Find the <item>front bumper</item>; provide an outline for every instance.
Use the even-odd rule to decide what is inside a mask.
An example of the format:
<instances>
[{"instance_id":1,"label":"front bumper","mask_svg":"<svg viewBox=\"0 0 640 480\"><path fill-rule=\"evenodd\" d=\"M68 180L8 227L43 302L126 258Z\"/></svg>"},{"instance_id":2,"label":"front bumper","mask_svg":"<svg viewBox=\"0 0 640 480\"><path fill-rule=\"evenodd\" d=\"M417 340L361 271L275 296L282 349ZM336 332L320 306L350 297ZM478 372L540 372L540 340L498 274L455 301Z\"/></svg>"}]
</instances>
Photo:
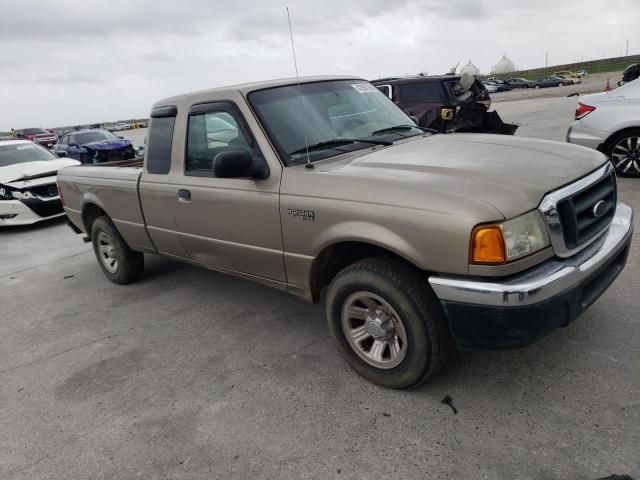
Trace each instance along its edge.
<instances>
[{"instance_id":1,"label":"front bumper","mask_svg":"<svg viewBox=\"0 0 640 480\"><path fill-rule=\"evenodd\" d=\"M54 197L49 200L37 201L38 205L34 205L42 215L37 213L19 200L0 200L0 226L9 226L28 225L49 219L59 217L65 215L59 197Z\"/></svg>"},{"instance_id":2,"label":"front bumper","mask_svg":"<svg viewBox=\"0 0 640 480\"><path fill-rule=\"evenodd\" d=\"M588 308L611 284L623 269L629 252L633 230L633 210L620 202L609 229L596 241L580 252L566 259L554 258L524 272L507 278L500 282L456 277L431 276L429 281L436 295L440 300L448 320L452 334L458 348L466 350L487 350L517 348L533 343L557 328L569 324Z\"/></svg>"}]
</instances>

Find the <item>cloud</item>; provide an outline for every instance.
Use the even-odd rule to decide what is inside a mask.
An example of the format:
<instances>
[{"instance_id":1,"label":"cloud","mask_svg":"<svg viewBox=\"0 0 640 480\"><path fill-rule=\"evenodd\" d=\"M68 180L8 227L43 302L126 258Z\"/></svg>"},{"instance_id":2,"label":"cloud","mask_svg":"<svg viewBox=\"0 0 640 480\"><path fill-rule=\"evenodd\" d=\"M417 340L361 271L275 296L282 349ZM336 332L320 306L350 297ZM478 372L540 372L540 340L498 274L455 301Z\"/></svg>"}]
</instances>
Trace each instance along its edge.
<instances>
[{"instance_id":1,"label":"cloud","mask_svg":"<svg viewBox=\"0 0 640 480\"><path fill-rule=\"evenodd\" d=\"M614 10L600 0L539 0L525 3L508 0L330 0L254 0L250 2L213 0L109 0L66 0L60 3L43 0L22 0L4 4L0 21L0 130L12 126L81 124L145 115L157 99L193 90L294 75L285 5L290 9L300 74L348 74L371 78L424 71L434 74L443 73L456 63L465 64L469 59L486 72L506 53L518 66L527 68L543 65L546 50L553 64L620 54L628 37L633 53L640 53L640 31L635 24L640 15L640 5L634 0L619 0Z\"/></svg>"}]
</instances>

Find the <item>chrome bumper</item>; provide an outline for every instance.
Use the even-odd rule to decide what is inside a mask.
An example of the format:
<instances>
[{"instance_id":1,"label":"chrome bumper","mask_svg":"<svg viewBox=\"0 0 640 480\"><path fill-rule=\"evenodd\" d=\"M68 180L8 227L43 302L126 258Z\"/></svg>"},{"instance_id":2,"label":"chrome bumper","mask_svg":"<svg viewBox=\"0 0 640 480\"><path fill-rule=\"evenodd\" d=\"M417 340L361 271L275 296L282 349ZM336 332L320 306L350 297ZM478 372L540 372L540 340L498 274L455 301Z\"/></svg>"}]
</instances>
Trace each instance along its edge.
<instances>
[{"instance_id":1,"label":"chrome bumper","mask_svg":"<svg viewBox=\"0 0 640 480\"><path fill-rule=\"evenodd\" d=\"M562 259L556 258L548 260L525 272L508 278L502 282L478 280L457 277L430 276L429 281L437 297L442 301L498 307L515 307L531 305L548 300L584 281L627 246L633 231L633 209L622 203L618 203L614 217L608 230L596 241L580 252L568 258Z\"/></svg>"}]
</instances>

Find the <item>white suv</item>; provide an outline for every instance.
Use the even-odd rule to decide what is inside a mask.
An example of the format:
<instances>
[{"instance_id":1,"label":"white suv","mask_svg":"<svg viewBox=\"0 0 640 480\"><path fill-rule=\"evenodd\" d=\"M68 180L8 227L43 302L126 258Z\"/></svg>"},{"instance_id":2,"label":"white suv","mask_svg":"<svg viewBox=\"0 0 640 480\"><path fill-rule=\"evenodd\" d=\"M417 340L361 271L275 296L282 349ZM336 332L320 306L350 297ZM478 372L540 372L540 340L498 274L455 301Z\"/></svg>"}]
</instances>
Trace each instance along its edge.
<instances>
[{"instance_id":1,"label":"white suv","mask_svg":"<svg viewBox=\"0 0 640 480\"><path fill-rule=\"evenodd\" d=\"M579 102L575 115L576 119L567 132L567 142L576 144L599 150L609 156L617 171L621 176L640 177L640 78L608 92L604 92L580 97Z\"/></svg>"}]
</instances>

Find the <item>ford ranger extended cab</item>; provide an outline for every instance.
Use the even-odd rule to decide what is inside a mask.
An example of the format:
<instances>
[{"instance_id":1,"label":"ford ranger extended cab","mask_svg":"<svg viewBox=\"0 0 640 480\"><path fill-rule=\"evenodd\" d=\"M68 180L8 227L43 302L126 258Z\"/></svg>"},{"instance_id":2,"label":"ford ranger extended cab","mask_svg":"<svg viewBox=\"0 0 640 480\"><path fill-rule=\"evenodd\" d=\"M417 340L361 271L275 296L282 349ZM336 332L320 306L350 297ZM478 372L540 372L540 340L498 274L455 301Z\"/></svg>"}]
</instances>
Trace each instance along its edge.
<instances>
[{"instance_id":1,"label":"ford ranger extended cab","mask_svg":"<svg viewBox=\"0 0 640 480\"><path fill-rule=\"evenodd\" d=\"M68 167L58 173L64 207L73 228L91 241L100 267L111 281L127 285L143 272L144 254L156 254L254 280L314 301L324 298L329 328L339 351L354 369L369 380L395 389L415 386L439 371L453 345L463 349L506 349L530 344L578 317L602 294L624 268L632 237L633 211L617 201L616 178L612 165L602 153L573 145L507 136L475 134L435 134L414 124L389 98L364 79L348 77L317 77L264 82L203 91L165 99L153 105L144 163Z\"/></svg>"}]
</instances>

